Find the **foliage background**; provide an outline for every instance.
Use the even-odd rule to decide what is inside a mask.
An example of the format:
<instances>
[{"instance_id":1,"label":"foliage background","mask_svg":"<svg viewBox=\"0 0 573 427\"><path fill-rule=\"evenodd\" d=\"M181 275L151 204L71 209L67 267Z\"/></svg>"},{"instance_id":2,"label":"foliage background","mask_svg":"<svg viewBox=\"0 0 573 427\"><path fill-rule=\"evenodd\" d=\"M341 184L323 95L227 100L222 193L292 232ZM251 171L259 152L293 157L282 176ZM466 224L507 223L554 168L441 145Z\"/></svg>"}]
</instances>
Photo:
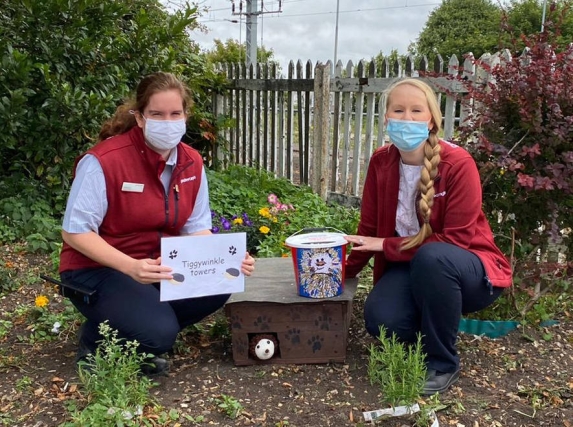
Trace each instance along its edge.
<instances>
[{"instance_id":1,"label":"foliage background","mask_svg":"<svg viewBox=\"0 0 573 427\"><path fill-rule=\"evenodd\" d=\"M22 0L4 2L0 14L0 239L5 242L27 239L34 249L47 249L58 234L59 217L64 210L74 159L96 141L100 126L129 94L143 75L160 70L176 73L195 90L195 113L189 127L188 142L201 140L205 134L205 124L210 119L208 91L222 87L223 79L211 71L199 49L189 38L187 31L196 27L197 9L190 6L168 13L158 0L127 0L119 2L82 0L71 2L65 0Z\"/></svg>"},{"instance_id":2,"label":"foliage background","mask_svg":"<svg viewBox=\"0 0 573 427\"><path fill-rule=\"evenodd\" d=\"M468 85L468 99L472 99L476 107L465 126L460 127L459 143L466 145L470 140L469 148L480 167L484 192L484 207L499 237L504 237L503 243L508 254L513 250L508 246L514 236L520 245L514 249L518 259L528 254L545 256L551 245L569 245L569 254L573 248L571 233L573 226L573 93L571 86L571 72L573 68L573 45L561 51L553 42L557 26L550 24L545 32L522 38L527 47L523 55L512 56L508 50L494 65L480 61L476 63L492 73L486 85ZM567 250L562 246L557 249L564 255Z\"/></svg>"}]
</instances>

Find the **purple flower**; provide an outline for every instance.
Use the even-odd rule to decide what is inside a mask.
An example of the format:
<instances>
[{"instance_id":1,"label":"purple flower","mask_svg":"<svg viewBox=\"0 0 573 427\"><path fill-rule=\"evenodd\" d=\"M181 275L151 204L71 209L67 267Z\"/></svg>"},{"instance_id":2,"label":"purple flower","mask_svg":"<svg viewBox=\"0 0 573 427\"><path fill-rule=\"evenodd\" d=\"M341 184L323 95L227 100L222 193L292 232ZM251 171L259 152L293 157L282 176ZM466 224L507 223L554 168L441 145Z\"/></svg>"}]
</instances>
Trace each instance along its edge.
<instances>
[{"instance_id":1,"label":"purple flower","mask_svg":"<svg viewBox=\"0 0 573 427\"><path fill-rule=\"evenodd\" d=\"M244 225L249 227L253 225L253 224L249 217L247 213L243 213L242 216Z\"/></svg>"},{"instance_id":2,"label":"purple flower","mask_svg":"<svg viewBox=\"0 0 573 427\"><path fill-rule=\"evenodd\" d=\"M219 232L220 230L220 228L216 226L212 228L211 231L211 232L215 234Z\"/></svg>"},{"instance_id":3,"label":"purple flower","mask_svg":"<svg viewBox=\"0 0 573 427\"><path fill-rule=\"evenodd\" d=\"M232 226L230 222L224 218L223 217L221 222L224 230L230 230Z\"/></svg>"}]
</instances>

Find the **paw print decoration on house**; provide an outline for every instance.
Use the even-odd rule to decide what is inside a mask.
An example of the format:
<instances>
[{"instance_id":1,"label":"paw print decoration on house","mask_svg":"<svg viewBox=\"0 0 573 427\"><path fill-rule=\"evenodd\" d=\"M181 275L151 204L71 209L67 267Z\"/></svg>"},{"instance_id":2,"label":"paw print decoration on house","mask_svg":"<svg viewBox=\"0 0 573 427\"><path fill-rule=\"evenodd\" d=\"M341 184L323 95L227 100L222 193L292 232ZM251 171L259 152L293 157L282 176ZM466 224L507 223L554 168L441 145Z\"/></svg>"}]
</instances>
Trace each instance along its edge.
<instances>
[{"instance_id":1,"label":"paw print decoration on house","mask_svg":"<svg viewBox=\"0 0 573 427\"><path fill-rule=\"evenodd\" d=\"M245 281L245 292L233 294L224 307L231 330L233 360L237 366L264 364L298 364L344 362L346 354L352 300L357 284L357 279L346 280L345 292L338 296L327 298L315 298L303 297L298 293L291 258L265 258L257 260L257 273ZM328 264L317 258L319 268Z\"/></svg>"}]
</instances>

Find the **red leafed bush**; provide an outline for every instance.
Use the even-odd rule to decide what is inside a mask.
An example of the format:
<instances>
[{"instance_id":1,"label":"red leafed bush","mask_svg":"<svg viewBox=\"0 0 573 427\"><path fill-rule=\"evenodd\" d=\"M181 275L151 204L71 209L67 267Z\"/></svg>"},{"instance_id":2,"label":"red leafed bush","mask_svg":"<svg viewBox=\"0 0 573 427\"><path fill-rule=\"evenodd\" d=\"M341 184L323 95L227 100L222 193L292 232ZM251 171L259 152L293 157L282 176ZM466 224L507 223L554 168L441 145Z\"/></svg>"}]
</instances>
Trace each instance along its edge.
<instances>
[{"instance_id":1,"label":"red leafed bush","mask_svg":"<svg viewBox=\"0 0 573 427\"><path fill-rule=\"evenodd\" d=\"M513 235L517 238L515 248L517 257L532 253L532 249L540 247L542 255L553 242L568 246L571 255L573 234L568 234L573 226L573 45L557 53L551 43L556 33L549 28L542 33L523 39L527 46L521 55L502 54L498 62L485 63L479 59L476 65L490 73L486 84L469 84L469 97L473 99L474 110L467 125L460 130L460 139L474 155L482 174L485 210L489 214L498 241L508 254Z\"/></svg>"}]
</instances>

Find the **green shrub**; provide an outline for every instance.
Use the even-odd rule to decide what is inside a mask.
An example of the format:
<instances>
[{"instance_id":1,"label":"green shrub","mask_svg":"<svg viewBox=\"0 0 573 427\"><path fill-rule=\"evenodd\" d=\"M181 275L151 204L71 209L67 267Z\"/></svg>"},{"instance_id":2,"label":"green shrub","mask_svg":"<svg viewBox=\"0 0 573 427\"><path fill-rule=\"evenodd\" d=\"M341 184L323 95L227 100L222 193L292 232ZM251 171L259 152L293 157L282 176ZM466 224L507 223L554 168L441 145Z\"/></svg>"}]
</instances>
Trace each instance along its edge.
<instances>
[{"instance_id":1,"label":"green shrub","mask_svg":"<svg viewBox=\"0 0 573 427\"><path fill-rule=\"evenodd\" d=\"M177 74L193 88L195 99L195 118L209 118L210 97L205 94L222 86L223 78L210 70L197 45L190 42L188 30L196 28L197 8L188 5L170 13L161 2L156 0L106 1L29 0L4 2L0 18L0 202L8 198L10 205L0 209L0 244L26 238L33 250L50 251L51 237L44 232L52 228L51 217L58 219L65 206L75 158L95 142L102 123L111 115L144 75L160 70ZM196 123L190 120L189 133L194 135ZM41 216L32 207L41 202ZM18 216L32 219L32 223L26 225ZM32 233L24 228L37 230Z\"/></svg>"},{"instance_id":2,"label":"green shrub","mask_svg":"<svg viewBox=\"0 0 573 427\"><path fill-rule=\"evenodd\" d=\"M10 197L0 200L0 218L5 218L1 226L0 224L0 242L11 243L22 241L27 241L28 249L32 252L47 252L52 251L57 248L57 243L60 239L61 226L52 208L45 200L35 198L31 193Z\"/></svg>"},{"instance_id":3,"label":"green shrub","mask_svg":"<svg viewBox=\"0 0 573 427\"><path fill-rule=\"evenodd\" d=\"M141 425L143 408L152 402L149 392L153 385L151 380L140 374L140 366L146 359L148 355L138 353L137 348L139 344L135 341L125 342L117 337L117 331L110 328L107 323L101 323L99 329L103 338L95 354L88 356L88 362L91 366L91 370L80 367L80 379L88 396L88 405L84 408L71 407L71 416L73 421L65 424L65 426L108 426L112 425L135 426Z\"/></svg>"},{"instance_id":4,"label":"green shrub","mask_svg":"<svg viewBox=\"0 0 573 427\"><path fill-rule=\"evenodd\" d=\"M382 403L394 406L404 405L409 406L413 405L422 394L426 376L425 355L422 351L421 338L420 334L415 345L407 346L399 342L394 334L388 338L385 329L380 328L379 345L371 344L368 368L368 374L371 384L380 386Z\"/></svg>"},{"instance_id":5,"label":"green shrub","mask_svg":"<svg viewBox=\"0 0 573 427\"><path fill-rule=\"evenodd\" d=\"M276 178L269 172L241 166L232 166L226 170L218 172L208 171L214 232L246 232L248 241L247 246L249 251L261 257L278 257L288 255L290 249L283 244L287 237L305 228L324 227L331 227L346 233L355 233L359 218L359 213L357 209L328 204L306 186L296 186L286 179Z\"/></svg>"}]
</instances>

